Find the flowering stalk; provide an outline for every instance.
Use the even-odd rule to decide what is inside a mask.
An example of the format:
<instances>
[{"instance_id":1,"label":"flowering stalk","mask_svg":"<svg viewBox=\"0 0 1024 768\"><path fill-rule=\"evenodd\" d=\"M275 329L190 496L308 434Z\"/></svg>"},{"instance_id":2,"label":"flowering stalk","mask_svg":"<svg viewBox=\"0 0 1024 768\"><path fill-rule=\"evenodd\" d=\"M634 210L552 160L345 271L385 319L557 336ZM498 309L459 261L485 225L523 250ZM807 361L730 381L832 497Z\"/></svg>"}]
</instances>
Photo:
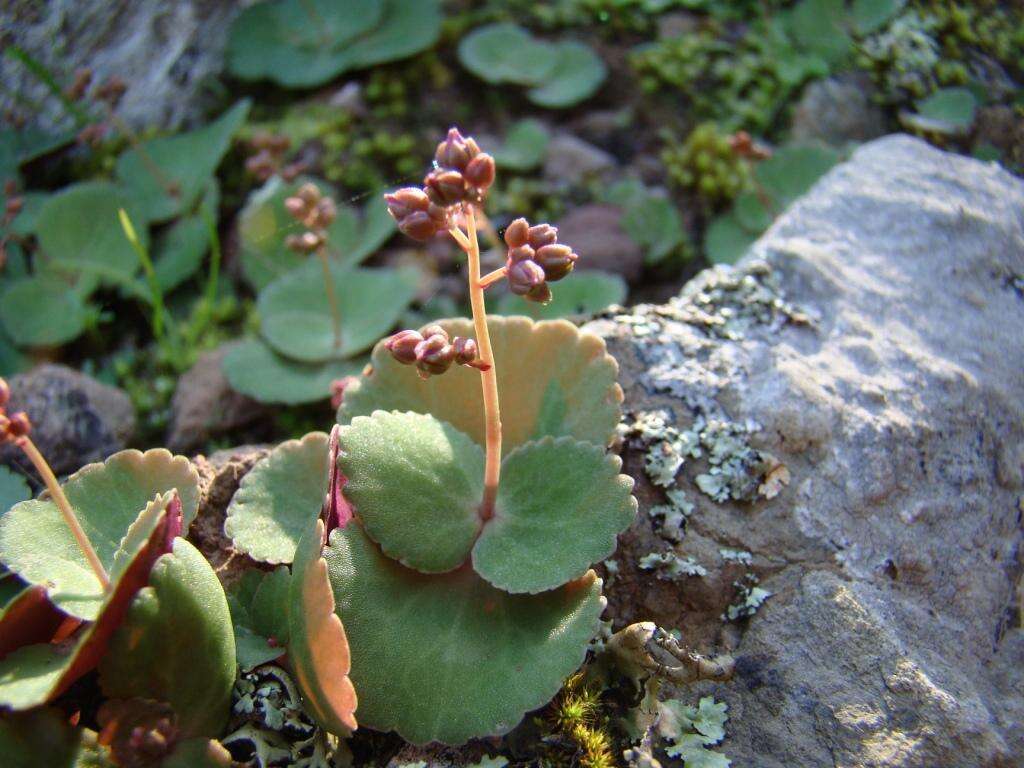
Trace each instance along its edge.
<instances>
[{"instance_id":1,"label":"flowering stalk","mask_svg":"<svg viewBox=\"0 0 1024 768\"><path fill-rule=\"evenodd\" d=\"M9 395L9 388L4 380L0 378L0 443L12 442L22 450L36 469L74 537L81 551L105 590L109 587L109 578L99 558L81 525L51 468L28 435L31 430L31 424L26 414L22 412L16 413L9 417L6 413L6 405Z\"/></svg>"},{"instance_id":2,"label":"flowering stalk","mask_svg":"<svg viewBox=\"0 0 1024 768\"><path fill-rule=\"evenodd\" d=\"M469 245L467 250L469 291L475 331L481 359L487 368L481 370L481 383L485 417L485 457L484 494L482 505L482 515L485 520L492 516L500 478L502 431L496 372L487 323L484 292L485 288L481 283L480 264L480 254L474 205L466 203L464 207L467 222Z\"/></svg>"},{"instance_id":3,"label":"flowering stalk","mask_svg":"<svg viewBox=\"0 0 1024 768\"><path fill-rule=\"evenodd\" d=\"M508 280L510 291L531 301L546 303L552 298L548 283L562 279L572 271L578 256L566 245L557 243L557 230L546 223L531 227L523 217L513 221L505 231L504 242L508 249L506 265L482 277L478 228L483 228L499 245L501 241L481 208L483 200L496 175L494 159L478 147L475 141L452 128L437 148L433 168L426 176L423 188L407 187L385 196L389 211L401 231L416 240L426 241L445 231L467 253L469 293L476 339L452 339L441 326L431 325L419 331L403 330L388 338L385 347L399 363L416 366L422 378L444 373L453 363L474 367L480 371L485 421L485 458L484 492L480 513L484 520L492 518L500 479L502 432L496 370L487 323L484 291L504 278Z\"/></svg>"}]
</instances>

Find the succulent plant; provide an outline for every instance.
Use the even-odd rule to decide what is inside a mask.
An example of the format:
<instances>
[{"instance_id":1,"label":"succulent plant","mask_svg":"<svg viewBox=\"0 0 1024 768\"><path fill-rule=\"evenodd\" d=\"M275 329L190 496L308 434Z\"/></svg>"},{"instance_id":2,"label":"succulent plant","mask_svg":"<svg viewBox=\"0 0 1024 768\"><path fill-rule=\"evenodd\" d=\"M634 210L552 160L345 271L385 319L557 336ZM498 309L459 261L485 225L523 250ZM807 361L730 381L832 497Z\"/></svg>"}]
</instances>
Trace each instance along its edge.
<instances>
[{"instance_id":1,"label":"succulent plant","mask_svg":"<svg viewBox=\"0 0 1024 768\"><path fill-rule=\"evenodd\" d=\"M350 208L339 209L323 184L307 180L290 187L282 187L275 176L242 213L243 263L252 282L263 285L257 301L262 337L231 345L224 359L224 371L232 387L261 401L299 403L328 398L332 381L354 372L359 365L350 358L370 347L378 336L392 327L414 297L419 281L419 270L382 268L366 269L354 266L391 235L394 224L368 213L362 228ZM282 223L285 214L293 222L289 227Z\"/></svg>"},{"instance_id":2,"label":"succulent plant","mask_svg":"<svg viewBox=\"0 0 1024 768\"><path fill-rule=\"evenodd\" d=\"M439 36L441 19L438 0L358 0L343 4L321 0L273 0L246 8L234 21L229 32L226 55L228 70L237 77L252 80L268 78L286 87L313 87L324 83L345 72L407 57L432 46Z\"/></svg>"},{"instance_id":3,"label":"succulent plant","mask_svg":"<svg viewBox=\"0 0 1024 768\"><path fill-rule=\"evenodd\" d=\"M477 28L461 41L458 48L459 59L466 68L490 84L510 83L530 87L525 96L539 106L550 108L565 108L581 102L595 93L607 76L607 69L600 57L587 45L573 41L550 43L536 39L526 29L511 23L496 23Z\"/></svg>"},{"instance_id":4,"label":"succulent plant","mask_svg":"<svg viewBox=\"0 0 1024 768\"><path fill-rule=\"evenodd\" d=\"M578 667L599 625L601 582L588 567L613 553L616 537L636 515L631 479L619 473L621 460L604 452L618 422L622 393L615 381L617 367L600 340L563 321L537 323L526 318L486 318L483 290L502 280L533 299L549 299L547 284L568 276L578 256L558 242L555 228L518 219L506 229L507 266L481 277L476 212L494 176L494 163L472 140L453 129L439 146L424 188L407 188L385 197L400 229L421 240L445 231L467 252L474 320L451 320L394 335L378 343L365 377L345 384L337 426L330 437L319 432L279 446L245 477L230 505L224 529L239 550L267 563L294 563L293 572L327 573L352 653L351 678L359 693L359 717L364 726L397 731L410 741L460 743L471 737L508 732L527 711L550 701L564 678ZM319 532L329 531L321 567L310 521L322 516ZM272 587L260 585L250 602L255 607ZM515 273L527 263L530 277Z\"/></svg>"},{"instance_id":5,"label":"succulent plant","mask_svg":"<svg viewBox=\"0 0 1024 768\"><path fill-rule=\"evenodd\" d=\"M17 503L0 518L0 561L11 572L4 577L9 596L0 612L0 706L20 712L51 702L88 671L99 667L99 687L107 699L104 732L111 739L123 718L133 719L131 729L142 728L139 708L116 703L140 700L159 701L161 730L156 742L148 742L163 758L191 739L206 741L224 726L235 671L234 644L226 600L216 576L202 555L180 536L197 513L197 476L188 461L162 450L114 454L106 463L87 466L61 486L30 438L31 425L24 413L6 413L7 385L0 380L0 440L19 446L44 479L48 496Z\"/></svg>"}]
</instances>

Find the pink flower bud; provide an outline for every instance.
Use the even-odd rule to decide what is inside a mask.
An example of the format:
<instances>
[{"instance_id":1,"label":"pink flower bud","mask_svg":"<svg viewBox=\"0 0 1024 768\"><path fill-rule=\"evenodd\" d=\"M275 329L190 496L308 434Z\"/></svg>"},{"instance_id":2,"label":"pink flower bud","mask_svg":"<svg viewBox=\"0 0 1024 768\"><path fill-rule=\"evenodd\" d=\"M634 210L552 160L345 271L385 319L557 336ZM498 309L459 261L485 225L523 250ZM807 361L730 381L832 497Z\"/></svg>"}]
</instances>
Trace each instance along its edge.
<instances>
[{"instance_id":1,"label":"pink flower bud","mask_svg":"<svg viewBox=\"0 0 1024 768\"><path fill-rule=\"evenodd\" d=\"M318 203L322 196L321 192L317 186L311 182L307 182L298 189L296 195L309 206L312 207Z\"/></svg>"},{"instance_id":2,"label":"pink flower bud","mask_svg":"<svg viewBox=\"0 0 1024 768\"><path fill-rule=\"evenodd\" d=\"M543 269L535 262L531 260L525 260L514 263L509 267L507 276L510 290L517 295L526 295L533 289L545 282L545 275Z\"/></svg>"},{"instance_id":3,"label":"pink flower bud","mask_svg":"<svg viewBox=\"0 0 1024 768\"><path fill-rule=\"evenodd\" d=\"M447 206L453 205L462 201L466 198L466 189L465 180L460 172L456 170L432 171L425 179L424 183L428 194L438 205Z\"/></svg>"},{"instance_id":4,"label":"pink flower bud","mask_svg":"<svg viewBox=\"0 0 1024 768\"><path fill-rule=\"evenodd\" d=\"M486 153L480 153L469 162L464 171L465 179L469 184L482 190L486 190L494 181L496 173L496 168L494 158Z\"/></svg>"},{"instance_id":5,"label":"pink flower bud","mask_svg":"<svg viewBox=\"0 0 1024 768\"><path fill-rule=\"evenodd\" d=\"M552 295L548 285L546 282L532 288L524 297L527 300L542 304L546 304L551 301Z\"/></svg>"},{"instance_id":6,"label":"pink flower bud","mask_svg":"<svg viewBox=\"0 0 1024 768\"><path fill-rule=\"evenodd\" d=\"M289 215L295 219L300 221L305 218L308 208L307 204L302 198L292 196L285 199L285 208Z\"/></svg>"},{"instance_id":7,"label":"pink flower bud","mask_svg":"<svg viewBox=\"0 0 1024 768\"><path fill-rule=\"evenodd\" d=\"M447 344L450 338L448 332L441 326L437 324L431 324L422 328L420 332L424 338L427 338L440 335Z\"/></svg>"},{"instance_id":8,"label":"pink flower bud","mask_svg":"<svg viewBox=\"0 0 1024 768\"><path fill-rule=\"evenodd\" d=\"M517 248L511 249L508 253L506 266L510 267L514 264L528 260L534 260L535 252L528 244Z\"/></svg>"},{"instance_id":9,"label":"pink flower bud","mask_svg":"<svg viewBox=\"0 0 1024 768\"><path fill-rule=\"evenodd\" d=\"M434 158L440 167L461 171L465 170L472 156L466 141L457 128L453 127L449 130L447 138L438 145Z\"/></svg>"},{"instance_id":10,"label":"pink flower bud","mask_svg":"<svg viewBox=\"0 0 1024 768\"><path fill-rule=\"evenodd\" d=\"M474 362L478 355L478 350L477 345L474 339L461 337L456 337L452 344L455 355L455 363L462 365L468 365Z\"/></svg>"},{"instance_id":11,"label":"pink flower bud","mask_svg":"<svg viewBox=\"0 0 1024 768\"><path fill-rule=\"evenodd\" d=\"M6 431L10 438L15 439L26 436L31 432L31 423L28 416L25 412L19 412L10 416L6 427Z\"/></svg>"},{"instance_id":12,"label":"pink flower bud","mask_svg":"<svg viewBox=\"0 0 1024 768\"><path fill-rule=\"evenodd\" d=\"M529 229L529 224L525 218L518 218L509 224L504 233L504 239L507 245L511 249L518 248L527 244Z\"/></svg>"},{"instance_id":13,"label":"pink flower bud","mask_svg":"<svg viewBox=\"0 0 1024 768\"><path fill-rule=\"evenodd\" d=\"M536 262L541 266L545 273L547 281L557 281L565 277L571 272L578 257L569 246L558 243L544 246L536 252Z\"/></svg>"},{"instance_id":14,"label":"pink flower bud","mask_svg":"<svg viewBox=\"0 0 1024 768\"><path fill-rule=\"evenodd\" d=\"M557 228L547 224L539 224L529 228L528 235L528 242L531 247L538 249L546 245L554 244L557 240Z\"/></svg>"},{"instance_id":15,"label":"pink flower bud","mask_svg":"<svg viewBox=\"0 0 1024 768\"><path fill-rule=\"evenodd\" d=\"M384 346L399 363L407 365L415 363L417 358L416 353L416 346L425 339L421 334L413 330L403 330L388 338Z\"/></svg>"},{"instance_id":16,"label":"pink flower bud","mask_svg":"<svg viewBox=\"0 0 1024 768\"><path fill-rule=\"evenodd\" d=\"M398 227L401 232L413 239L421 242L426 241L433 237L439 231L439 227L436 221L430 217L426 211L414 211L398 221Z\"/></svg>"},{"instance_id":17,"label":"pink flower bud","mask_svg":"<svg viewBox=\"0 0 1024 768\"><path fill-rule=\"evenodd\" d=\"M320 228L326 228L335 220L337 213L336 205L331 197L324 197L317 203L315 211L315 220L314 225Z\"/></svg>"},{"instance_id":18,"label":"pink flower bud","mask_svg":"<svg viewBox=\"0 0 1024 768\"><path fill-rule=\"evenodd\" d=\"M455 354L454 350L444 337L440 335L432 335L416 345L415 351L416 355L416 366L423 374L432 375L439 375L448 370L454 361Z\"/></svg>"},{"instance_id":19,"label":"pink flower bud","mask_svg":"<svg viewBox=\"0 0 1024 768\"><path fill-rule=\"evenodd\" d=\"M0 410L4 409L8 404L10 396L10 389L6 380L0 377Z\"/></svg>"},{"instance_id":20,"label":"pink flower bud","mask_svg":"<svg viewBox=\"0 0 1024 768\"><path fill-rule=\"evenodd\" d=\"M431 202L424 191L417 187L406 187L384 196L389 212L395 220L399 221L415 211L426 211Z\"/></svg>"}]
</instances>

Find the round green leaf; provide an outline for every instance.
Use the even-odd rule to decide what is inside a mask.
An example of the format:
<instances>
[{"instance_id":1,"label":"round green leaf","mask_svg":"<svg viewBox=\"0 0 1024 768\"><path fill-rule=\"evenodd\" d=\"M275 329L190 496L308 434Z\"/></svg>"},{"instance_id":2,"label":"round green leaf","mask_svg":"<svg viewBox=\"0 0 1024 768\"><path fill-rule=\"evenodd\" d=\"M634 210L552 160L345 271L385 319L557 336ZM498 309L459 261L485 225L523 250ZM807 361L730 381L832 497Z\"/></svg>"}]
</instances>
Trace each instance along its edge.
<instances>
[{"instance_id":1,"label":"round green leaf","mask_svg":"<svg viewBox=\"0 0 1024 768\"><path fill-rule=\"evenodd\" d=\"M293 560L297 543L308 527L310 520L317 517L324 502L328 480L328 436L320 431L305 435L301 440L287 440L258 462L243 478L227 509L224 530L236 548L256 560L271 563L289 563Z\"/></svg>"},{"instance_id":2,"label":"round green leaf","mask_svg":"<svg viewBox=\"0 0 1024 768\"><path fill-rule=\"evenodd\" d=\"M973 122L978 104L974 95L967 87L951 87L938 90L916 104L919 115L929 120L948 126L952 129L959 130L968 129Z\"/></svg>"},{"instance_id":3,"label":"round green leaf","mask_svg":"<svg viewBox=\"0 0 1024 768\"><path fill-rule=\"evenodd\" d=\"M378 64L403 59L434 46L440 36L442 17L439 0L382 0L383 12L380 24L371 32L353 41L344 51L345 57L343 61L345 69L369 67Z\"/></svg>"},{"instance_id":4,"label":"round green leaf","mask_svg":"<svg viewBox=\"0 0 1024 768\"><path fill-rule=\"evenodd\" d=\"M229 31L226 52L227 68L237 77L251 80L267 78L287 87L309 87L322 84L344 70L350 57L345 48L357 37L373 30L381 20L383 7L381 0L351 0L341 3L331 0L274 0L250 6L237 16Z\"/></svg>"},{"instance_id":5,"label":"round green leaf","mask_svg":"<svg viewBox=\"0 0 1024 768\"><path fill-rule=\"evenodd\" d=\"M24 475L14 472L9 466L0 466L0 517L16 504L29 498L32 494Z\"/></svg>"},{"instance_id":6,"label":"round green leaf","mask_svg":"<svg viewBox=\"0 0 1024 768\"><path fill-rule=\"evenodd\" d=\"M757 238L748 232L739 221L735 213L731 211L712 220L705 235L705 247L708 260L713 263L732 264L741 258Z\"/></svg>"},{"instance_id":7,"label":"round green leaf","mask_svg":"<svg viewBox=\"0 0 1024 768\"><path fill-rule=\"evenodd\" d=\"M122 624L115 633L99 667L101 688L106 696L120 699L147 698L168 703L174 709L182 736L213 736L220 733L229 715L231 692L235 677L235 646L228 606L218 578L200 552L186 540L179 538L174 541L173 550L156 561L149 576L149 585L137 593Z\"/></svg>"},{"instance_id":8,"label":"round green leaf","mask_svg":"<svg viewBox=\"0 0 1024 768\"><path fill-rule=\"evenodd\" d=\"M18 710L31 708L55 699L73 683L96 666L106 652L111 639L127 614L132 600L147 583L154 565L160 557L170 552L175 538L181 531L181 503L175 493L159 495L143 509L132 526L135 532L144 529L148 531L148 538L126 535L125 544L131 543L132 549L120 566L110 570L110 588L104 592L93 621L81 625L74 636L60 644L45 642L21 647L0 660L0 706Z\"/></svg>"},{"instance_id":9,"label":"round green leaf","mask_svg":"<svg viewBox=\"0 0 1024 768\"><path fill-rule=\"evenodd\" d=\"M4 757L5 768L72 768L81 764L75 759L79 749L79 733L68 725L66 715L54 709L44 708L29 712L6 714L0 718L0 752Z\"/></svg>"},{"instance_id":10,"label":"round green leaf","mask_svg":"<svg viewBox=\"0 0 1024 768\"><path fill-rule=\"evenodd\" d=\"M583 575L591 564L602 561L616 550L616 538L635 518L637 503L631 494L633 479L619 473L622 462L617 456L606 455L603 447L564 438L548 438L521 446L504 458L494 516L487 522L473 549L472 560L475 571L499 589L514 593L536 593L551 589Z\"/></svg>"},{"instance_id":11,"label":"round green leaf","mask_svg":"<svg viewBox=\"0 0 1024 768\"><path fill-rule=\"evenodd\" d=\"M780 210L809 190L814 183L839 161L838 151L828 147L816 145L791 145L777 150L771 157L755 166L755 175L768 193L778 205Z\"/></svg>"},{"instance_id":12,"label":"round green leaf","mask_svg":"<svg viewBox=\"0 0 1024 768\"><path fill-rule=\"evenodd\" d=\"M751 234L758 235L769 227L773 220L772 214L765 206L764 202L755 192L744 192L735 201L733 211L738 222L743 227Z\"/></svg>"},{"instance_id":13,"label":"round green leaf","mask_svg":"<svg viewBox=\"0 0 1024 768\"><path fill-rule=\"evenodd\" d=\"M458 47L458 55L461 63L471 72L487 82L494 84L509 82L522 85L536 85L546 82L560 62L561 49L536 39L526 29L511 23L496 23L477 28L461 40Z\"/></svg>"},{"instance_id":14,"label":"round green leaf","mask_svg":"<svg viewBox=\"0 0 1024 768\"><path fill-rule=\"evenodd\" d=\"M143 142L141 149L132 149L119 156L116 166L116 175L135 206L144 213L141 220L165 221L181 213L191 210L208 185L230 144L231 138L245 120L251 103L247 99L239 102L215 121L197 130ZM138 224L141 219L132 215L132 220Z\"/></svg>"},{"instance_id":15,"label":"round green leaf","mask_svg":"<svg viewBox=\"0 0 1024 768\"><path fill-rule=\"evenodd\" d=\"M64 281L55 277L42 275L18 279L10 282L0 298L0 318L5 330L19 346L55 346L76 338L85 329L86 309L79 294Z\"/></svg>"},{"instance_id":16,"label":"round green leaf","mask_svg":"<svg viewBox=\"0 0 1024 768\"><path fill-rule=\"evenodd\" d=\"M325 524L318 518L312 520L297 549L290 586L289 601L294 608L289 611L290 625L289 661L306 710L323 729L340 737L349 737L357 727L355 716L357 696L350 678L351 657L345 630L335 611L335 602L326 562L321 555L325 539Z\"/></svg>"},{"instance_id":17,"label":"round green leaf","mask_svg":"<svg viewBox=\"0 0 1024 768\"><path fill-rule=\"evenodd\" d=\"M524 119L514 124L508 131L503 145L495 148L493 155L499 168L520 171L529 171L539 166L546 157L550 134L546 126L538 120Z\"/></svg>"},{"instance_id":18,"label":"round green leaf","mask_svg":"<svg viewBox=\"0 0 1024 768\"><path fill-rule=\"evenodd\" d=\"M235 638L236 656L240 669L247 672L284 654L289 635L288 615L290 575L287 566L282 566L270 572L247 570L239 581L228 590L227 597Z\"/></svg>"},{"instance_id":19,"label":"round green leaf","mask_svg":"<svg viewBox=\"0 0 1024 768\"><path fill-rule=\"evenodd\" d=\"M139 239L144 246L148 246L147 218L141 201L129 190L119 188L108 182L92 181L72 185L47 199L40 209L36 223L40 248L47 257L49 266L72 273L85 272L93 274L108 282L123 282L132 278L141 265L119 222L118 209L125 209L136 226Z\"/></svg>"},{"instance_id":20,"label":"round green leaf","mask_svg":"<svg viewBox=\"0 0 1024 768\"><path fill-rule=\"evenodd\" d=\"M291 405L314 402L327 399L331 393L331 384L334 380L357 373L362 366L362 362L349 360L334 360L321 363L302 363L280 356L259 339L246 339L231 345L222 363L224 373L233 389L264 403L281 403Z\"/></svg>"},{"instance_id":21,"label":"round green leaf","mask_svg":"<svg viewBox=\"0 0 1024 768\"><path fill-rule=\"evenodd\" d=\"M565 320L536 322L524 317L489 317L488 323L497 373L503 429L503 449L506 453L517 445L548 435L566 435L603 446L609 442L619 421L622 391L616 382L618 367L599 337L583 332ZM343 425L357 415L368 415L377 409L431 413L483 445L485 432L479 371L455 366L443 375L421 380L413 366L400 365L379 342L372 353L372 371L348 386L338 418ZM452 336L475 337L472 322L465 318L440 321Z\"/></svg>"},{"instance_id":22,"label":"round green leaf","mask_svg":"<svg viewBox=\"0 0 1024 768\"><path fill-rule=\"evenodd\" d=\"M562 108L574 105L590 97L604 81L607 75L607 68L599 56L588 46L580 42L569 41L556 44L557 59L553 69L544 79L543 84L528 91L527 96L534 104L549 108Z\"/></svg>"},{"instance_id":23,"label":"round green leaf","mask_svg":"<svg viewBox=\"0 0 1024 768\"><path fill-rule=\"evenodd\" d=\"M261 334L278 353L301 362L314 362L349 357L369 347L392 328L416 293L419 276L415 269L348 269L332 263L330 271L341 318L340 344L336 344L333 319L325 285L325 277L320 260L315 257L292 272L276 280L261 291L257 304L261 322Z\"/></svg>"},{"instance_id":24,"label":"round green leaf","mask_svg":"<svg viewBox=\"0 0 1024 768\"><path fill-rule=\"evenodd\" d=\"M469 554L480 528L479 506L483 496L484 455L480 447L467 436L431 415L377 411L371 417L356 417L340 434L339 466L348 481L344 488L344 497L352 503L368 534L381 545L384 552L410 567L426 573L447 572L461 565Z\"/></svg>"},{"instance_id":25,"label":"round green leaf","mask_svg":"<svg viewBox=\"0 0 1024 768\"><path fill-rule=\"evenodd\" d=\"M309 178L301 178L290 184L275 176L251 195L239 216L239 228L242 270L246 278L255 289L261 290L275 279L285 275L307 262L310 257L296 253L285 246L285 238L302 230L285 210L284 200L293 195L303 183L314 183L325 195L335 195L334 190L325 182ZM333 258L343 265L354 265L376 250L394 231L395 225L385 206L375 197L367 206L364 225L360 226L359 218L351 207L343 205L337 206L337 217L328 229L329 248Z\"/></svg>"},{"instance_id":26,"label":"round green leaf","mask_svg":"<svg viewBox=\"0 0 1024 768\"><path fill-rule=\"evenodd\" d=\"M851 15L857 34L864 36L877 31L886 25L904 7L906 0L854 0L851 10Z\"/></svg>"},{"instance_id":27,"label":"round green leaf","mask_svg":"<svg viewBox=\"0 0 1024 768\"><path fill-rule=\"evenodd\" d=\"M596 633L604 604L600 581L592 571L573 584L535 596L512 595L493 588L467 568L428 577L404 567L382 554L356 522L333 531L324 554L337 605L351 649L352 667L350 675L359 695L359 721L377 730L396 730L404 739L420 745L434 740L457 745L471 738L503 734L515 727L526 712L547 703L558 691L564 678L576 670L585 657L587 644Z\"/></svg>"},{"instance_id":28,"label":"round green leaf","mask_svg":"<svg viewBox=\"0 0 1024 768\"><path fill-rule=\"evenodd\" d=\"M185 531L196 516L198 505L198 476L191 462L164 449L154 449L144 453L134 450L120 451L101 463L88 465L70 477L63 486L66 495L103 565L110 573L124 536L140 513L157 494L177 489L182 505ZM46 497L19 503L0 519L0 561L28 582L47 586L51 601L68 614L87 620L95 619L106 594L81 552L56 505Z\"/></svg>"},{"instance_id":29,"label":"round green leaf","mask_svg":"<svg viewBox=\"0 0 1024 768\"><path fill-rule=\"evenodd\" d=\"M793 38L802 49L820 57L830 64L837 64L847 57L851 51L852 41L846 29L847 21L844 0L801 0L792 10L790 18L790 27Z\"/></svg>"},{"instance_id":30,"label":"round green leaf","mask_svg":"<svg viewBox=\"0 0 1024 768\"><path fill-rule=\"evenodd\" d=\"M627 293L626 283L620 276L595 270L573 272L570 277L553 285L552 290L552 300L547 304L528 301L511 293L503 295L496 305L499 313L512 315L524 315L537 319L551 319L594 314L613 304L624 303Z\"/></svg>"}]
</instances>

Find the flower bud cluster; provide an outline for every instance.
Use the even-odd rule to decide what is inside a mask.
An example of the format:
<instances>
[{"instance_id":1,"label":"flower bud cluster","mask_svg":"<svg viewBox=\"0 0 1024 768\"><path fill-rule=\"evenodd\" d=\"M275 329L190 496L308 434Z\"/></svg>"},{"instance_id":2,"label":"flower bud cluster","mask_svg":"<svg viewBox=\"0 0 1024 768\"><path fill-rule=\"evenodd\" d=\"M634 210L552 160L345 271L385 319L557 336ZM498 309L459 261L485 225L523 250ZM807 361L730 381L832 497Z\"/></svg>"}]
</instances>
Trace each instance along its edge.
<instances>
[{"instance_id":1,"label":"flower bud cluster","mask_svg":"<svg viewBox=\"0 0 1024 768\"><path fill-rule=\"evenodd\" d=\"M573 269L579 256L568 246L557 242L557 228L547 224L529 225L525 218L517 218L506 228L504 237L508 250L506 265L508 284L512 293L540 303L547 303L552 298L548 283L564 279Z\"/></svg>"},{"instance_id":2,"label":"flower bud cluster","mask_svg":"<svg viewBox=\"0 0 1024 768\"><path fill-rule=\"evenodd\" d=\"M450 338L448 333L440 325L428 325L420 331L406 330L400 331L386 340L385 347L399 363L416 366L421 377L425 379L432 375L444 374L453 364L470 366L487 371L491 366L479 359L477 345L474 339L461 337Z\"/></svg>"},{"instance_id":3,"label":"flower bud cluster","mask_svg":"<svg viewBox=\"0 0 1024 768\"><path fill-rule=\"evenodd\" d=\"M6 380L0 378L0 444L10 443L28 435L31 431L31 422L25 412L18 412L10 415L6 414L10 395L10 390Z\"/></svg>"},{"instance_id":4,"label":"flower bud cluster","mask_svg":"<svg viewBox=\"0 0 1024 768\"><path fill-rule=\"evenodd\" d=\"M259 132L249 140L249 145L253 153L247 158L245 166L247 171L260 181L266 181L277 172L285 181L292 181L306 169L306 163L299 161L286 164L284 158L291 145L291 141L287 136L265 132Z\"/></svg>"},{"instance_id":5,"label":"flower bud cluster","mask_svg":"<svg viewBox=\"0 0 1024 768\"><path fill-rule=\"evenodd\" d=\"M763 145L754 141L749 133L741 130L729 136L728 141L730 147L737 156L750 160L761 160L766 159L771 156L771 151Z\"/></svg>"},{"instance_id":6,"label":"flower bud cluster","mask_svg":"<svg viewBox=\"0 0 1024 768\"><path fill-rule=\"evenodd\" d=\"M285 238L285 245L291 250L301 253L312 253L323 245L327 237L326 230L334 221L337 215L336 205L331 197L323 195L315 184L307 183L301 186L294 196L285 199L285 207L290 216L305 227L306 231L299 235L293 234Z\"/></svg>"},{"instance_id":7,"label":"flower bud cluster","mask_svg":"<svg viewBox=\"0 0 1024 768\"><path fill-rule=\"evenodd\" d=\"M389 211L396 220L401 231L416 240L424 241L448 227L447 209L465 202L480 203L495 180L496 166L493 157L482 151L472 137L464 137L454 126L436 149L433 169L425 176L423 188L407 187L385 196Z\"/></svg>"}]
</instances>

